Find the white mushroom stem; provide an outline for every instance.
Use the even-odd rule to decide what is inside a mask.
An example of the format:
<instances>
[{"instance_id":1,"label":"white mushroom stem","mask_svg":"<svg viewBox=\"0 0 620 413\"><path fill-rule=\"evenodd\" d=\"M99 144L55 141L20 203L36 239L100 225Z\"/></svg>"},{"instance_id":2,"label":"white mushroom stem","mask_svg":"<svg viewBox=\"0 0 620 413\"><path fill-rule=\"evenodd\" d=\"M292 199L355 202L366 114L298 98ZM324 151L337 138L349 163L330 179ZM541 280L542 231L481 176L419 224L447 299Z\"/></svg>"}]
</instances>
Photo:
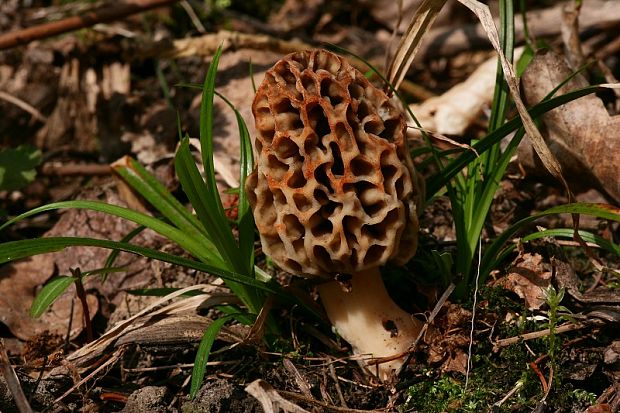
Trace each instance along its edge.
<instances>
[{"instance_id":1,"label":"white mushroom stem","mask_svg":"<svg viewBox=\"0 0 620 413\"><path fill-rule=\"evenodd\" d=\"M390 297L381 278L379 268L372 268L353 275L350 283L352 288L348 292L344 290L341 284L335 281L322 284L318 287L320 296L328 316L339 335L351 345L354 353L360 355L364 355L364 364L382 380L386 380L399 370L403 363L405 358L404 354L414 342L423 326L422 322L400 308ZM383 363L374 366L371 359L397 356L404 355Z\"/></svg>"}]
</instances>

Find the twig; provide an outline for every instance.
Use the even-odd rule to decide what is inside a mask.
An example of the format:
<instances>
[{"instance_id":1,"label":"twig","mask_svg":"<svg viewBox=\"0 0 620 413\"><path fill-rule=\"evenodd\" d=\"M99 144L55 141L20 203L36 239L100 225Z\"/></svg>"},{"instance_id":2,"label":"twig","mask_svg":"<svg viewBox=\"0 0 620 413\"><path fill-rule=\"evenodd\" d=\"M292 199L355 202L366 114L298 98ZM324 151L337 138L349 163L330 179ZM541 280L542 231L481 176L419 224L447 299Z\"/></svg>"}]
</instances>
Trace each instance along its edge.
<instances>
[{"instance_id":1,"label":"twig","mask_svg":"<svg viewBox=\"0 0 620 413\"><path fill-rule=\"evenodd\" d=\"M101 371L111 364L115 363L121 356L125 349L122 347L116 350L110 357L107 361L103 363L96 369L91 373L75 384L68 390L54 401L54 404L58 403L70 394L76 389L83 384L89 380Z\"/></svg>"},{"instance_id":2,"label":"twig","mask_svg":"<svg viewBox=\"0 0 620 413\"><path fill-rule=\"evenodd\" d=\"M413 352L428 329L429 326L433 321L447 300L450 295L455 289L455 284L451 283L439 299L425 324L423 326L415 340L409 348L407 356L403 364L395 376L401 377L405 370L413 355Z\"/></svg>"},{"instance_id":3,"label":"twig","mask_svg":"<svg viewBox=\"0 0 620 413\"><path fill-rule=\"evenodd\" d=\"M150 367L134 368L123 368L123 371L127 373L138 373L158 371L166 370L181 369L189 369L194 367L194 363L183 363L179 364L169 365ZM241 362L238 360L231 360L227 361L208 361L205 366L216 366L233 365L238 364Z\"/></svg>"},{"instance_id":4,"label":"twig","mask_svg":"<svg viewBox=\"0 0 620 413\"><path fill-rule=\"evenodd\" d=\"M10 362L4 343L4 339L0 338L0 369L5 379L7 386L13 397L16 405L20 413L32 413L32 410L21 387L19 380Z\"/></svg>"},{"instance_id":5,"label":"twig","mask_svg":"<svg viewBox=\"0 0 620 413\"><path fill-rule=\"evenodd\" d=\"M4 100L16 106L32 115L33 118L42 122L46 122L47 118L38 110L28 103L22 100L3 91L0 91L0 99Z\"/></svg>"},{"instance_id":6,"label":"twig","mask_svg":"<svg viewBox=\"0 0 620 413\"><path fill-rule=\"evenodd\" d=\"M328 368L330 375L334 381L334 384L342 407L348 408L348 407L344 398L335 369L333 365L333 363L329 363Z\"/></svg>"},{"instance_id":7,"label":"twig","mask_svg":"<svg viewBox=\"0 0 620 413\"><path fill-rule=\"evenodd\" d=\"M519 380L515 385L502 399L497 402L493 404L492 409L493 412L498 411L501 406L511 397L518 391L522 388L524 384L523 381Z\"/></svg>"},{"instance_id":8,"label":"twig","mask_svg":"<svg viewBox=\"0 0 620 413\"><path fill-rule=\"evenodd\" d=\"M306 397L314 399L307 381L301 374L291 361L287 358L284 358L283 363L284 367L293 377L295 382L300 390Z\"/></svg>"},{"instance_id":9,"label":"twig","mask_svg":"<svg viewBox=\"0 0 620 413\"><path fill-rule=\"evenodd\" d=\"M176 2L178 0L129 0L122 2L113 2L108 6L89 11L79 16L74 16L48 23L7 33L0 36L0 50L11 48L28 43L34 40L46 38L72 31L92 26L96 24L113 21L130 15L140 13L152 9L165 6Z\"/></svg>"},{"instance_id":10,"label":"twig","mask_svg":"<svg viewBox=\"0 0 620 413\"><path fill-rule=\"evenodd\" d=\"M548 394L549 390L549 386L544 376L538 367L536 361L532 361L534 362L529 363L530 367L535 373L538 377L540 381L543 388L543 392L546 394L544 395Z\"/></svg>"},{"instance_id":11,"label":"twig","mask_svg":"<svg viewBox=\"0 0 620 413\"><path fill-rule=\"evenodd\" d=\"M47 354L43 356L43 361L39 370L39 373L36 381L32 389L28 398L28 402L30 403L35 395L38 388L45 372L48 361L48 356Z\"/></svg>"},{"instance_id":12,"label":"twig","mask_svg":"<svg viewBox=\"0 0 620 413\"><path fill-rule=\"evenodd\" d=\"M71 337L71 332L72 328L73 318L75 303L75 297L73 297L71 301L71 303L68 323L67 330L63 346L63 353L66 354L69 352L69 348Z\"/></svg>"},{"instance_id":13,"label":"twig","mask_svg":"<svg viewBox=\"0 0 620 413\"><path fill-rule=\"evenodd\" d=\"M299 401L322 408L325 411L331 411L339 413L364 413L381 412L377 410L363 410L348 408L334 406L324 402L311 398L309 398L303 395L297 393L281 390L276 391L282 395L282 396Z\"/></svg>"},{"instance_id":14,"label":"twig","mask_svg":"<svg viewBox=\"0 0 620 413\"><path fill-rule=\"evenodd\" d=\"M112 174L112 170L111 166L107 164L89 163L85 164L71 163L65 163L51 162L43 165L41 172L46 175L68 176L79 175L83 175L87 176L94 175L108 175Z\"/></svg>"},{"instance_id":15,"label":"twig","mask_svg":"<svg viewBox=\"0 0 620 413\"><path fill-rule=\"evenodd\" d=\"M90 316L90 312L88 306L86 294L82 281L82 276L80 268L70 269L72 274L75 279L76 293L80 301L82 308L84 323L87 333L87 342L91 343L94 339L93 329Z\"/></svg>"},{"instance_id":16,"label":"twig","mask_svg":"<svg viewBox=\"0 0 620 413\"><path fill-rule=\"evenodd\" d=\"M183 9L185 10L193 24L195 26L199 33L203 34L206 33L206 29L202 23L194 10L187 0L181 0L180 4Z\"/></svg>"},{"instance_id":17,"label":"twig","mask_svg":"<svg viewBox=\"0 0 620 413\"><path fill-rule=\"evenodd\" d=\"M500 348L512 345L521 341L525 341L548 336L550 333L550 328L538 331L524 334L504 339L500 339L493 343L494 347L494 351L496 351ZM558 334L581 329L592 326L599 326L605 323L600 320L593 320L586 323L567 323L560 326L555 329L555 333Z\"/></svg>"}]
</instances>

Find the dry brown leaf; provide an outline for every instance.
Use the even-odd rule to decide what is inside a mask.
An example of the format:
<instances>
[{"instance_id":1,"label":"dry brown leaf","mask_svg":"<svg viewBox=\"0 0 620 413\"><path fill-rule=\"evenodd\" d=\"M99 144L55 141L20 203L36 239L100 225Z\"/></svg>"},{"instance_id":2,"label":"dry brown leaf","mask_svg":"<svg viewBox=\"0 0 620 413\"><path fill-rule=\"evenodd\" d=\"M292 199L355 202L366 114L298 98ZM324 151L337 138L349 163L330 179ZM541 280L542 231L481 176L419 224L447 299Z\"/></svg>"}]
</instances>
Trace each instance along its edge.
<instances>
[{"instance_id":1,"label":"dry brown leaf","mask_svg":"<svg viewBox=\"0 0 620 413\"><path fill-rule=\"evenodd\" d=\"M28 340L45 332L65 336L69 325L69 319L72 318L70 337L75 338L84 328L82 308L77 300L74 287L70 287L40 318L32 318L29 313L30 307L39 288L53 276L55 271L53 255L45 254L5 266L0 269L0 316L0 322L6 325L15 336L22 340ZM87 301L91 317L98 311L98 302L95 296L88 294ZM74 312L71 317L72 307Z\"/></svg>"},{"instance_id":2,"label":"dry brown leaf","mask_svg":"<svg viewBox=\"0 0 620 413\"><path fill-rule=\"evenodd\" d=\"M457 349L454 353L451 354L441 367L441 370L445 372L456 372L466 376L467 370L467 363L468 357L465 351L461 349Z\"/></svg>"},{"instance_id":3,"label":"dry brown leaf","mask_svg":"<svg viewBox=\"0 0 620 413\"><path fill-rule=\"evenodd\" d=\"M516 107L522 120L525 129L536 152L547 170L562 183L568 194L572 200L572 194L563 176L560 165L550 151L528 112L520 96L519 85L513 67L507 59L501 47L498 31L488 6L476 0L457 0L471 10L478 18L499 58L505 79ZM445 0L425 0L418 9L412 20L406 33L403 37L390 66L387 75L388 81L397 89L411 64L420 46L421 40L429 29L437 15L445 3Z\"/></svg>"},{"instance_id":4,"label":"dry brown leaf","mask_svg":"<svg viewBox=\"0 0 620 413\"><path fill-rule=\"evenodd\" d=\"M507 275L494 282L493 286L499 286L515 293L524 300L528 309L533 310L541 308L545 301L543 290L550 285L551 279L551 272L544 269L542 263L542 256L538 254L523 253L518 256L509 270Z\"/></svg>"},{"instance_id":5,"label":"dry brown leaf","mask_svg":"<svg viewBox=\"0 0 620 413\"><path fill-rule=\"evenodd\" d=\"M0 269L0 322L6 324L13 333L22 340L27 340L47 330L51 333L66 335L72 298L76 296L73 287L54 304L49 311L39 319L32 319L29 315L29 308L36 293L54 274L70 274L70 268L80 268L83 272L103 267L110 250L87 247L73 247L53 254L35 256L29 259L7 264ZM64 212L52 229L47 232L45 236L87 237L105 239L120 239L136 226L114 216L85 210L71 209ZM125 253L120 253L115 265L127 267L127 274L111 274L104 283L100 277L87 277L85 281L86 291L95 291L107 302L118 306L124 296L123 290L142 287L149 284L155 276L155 265L149 263L148 259ZM96 187L91 187L82 191L79 198L103 201L110 204L124 205L109 183L103 183ZM165 245L160 237L156 236L151 232L146 231L132 241L143 245L158 249ZM75 337L83 329L81 307L77 301L74 306L72 336ZM97 301L94 296L89 296L90 315L94 316L97 311Z\"/></svg>"},{"instance_id":6,"label":"dry brown leaf","mask_svg":"<svg viewBox=\"0 0 620 413\"><path fill-rule=\"evenodd\" d=\"M130 331L138 328L142 325L146 325L157 319L169 313L176 314L178 313L183 314L196 309L205 298L205 296L198 296L186 298L176 303L174 302L158 310L157 309L166 303L188 292L200 290L211 291L216 287L209 285L199 284L192 286L180 289L165 296L157 299L141 311L126 319L116 324L105 333L94 341L82 347L75 352L68 356L68 360L78 366L82 366L87 364L94 358L98 357L108 349L122 336L126 334Z\"/></svg>"},{"instance_id":7,"label":"dry brown leaf","mask_svg":"<svg viewBox=\"0 0 620 413\"><path fill-rule=\"evenodd\" d=\"M259 401L265 413L279 413L282 411L285 413L309 413L308 411L285 399L268 383L261 379L257 379L248 385L244 390Z\"/></svg>"},{"instance_id":8,"label":"dry brown leaf","mask_svg":"<svg viewBox=\"0 0 620 413\"><path fill-rule=\"evenodd\" d=\"M467 355L466 350L470 340L468 326L471 322L472 313L468 310L457 304L446 302L439 313L438 318L433 321L433 331L426 336L425 340L428 346L427 357L427 362L432 364L437 363L441 363L440 369L444 371L451 371L466 374L467 360Z\"/></svg>"},{"instance_id":9,"label":"dry brown leaf","mask_svg":"<svg viewBox=\"0 0 620 413\"><path fill-rule=\"evenodd\" d=\"M560 161L570 179L581 184L603 190L616 201L620 203L620 175L618 167L620 163L620 115L610 116L601 100L596 95L588 95L549 112L542 117L545 126L546 138L552 151ZM551 51L545 51L537 54L523 76L523 86L526 99L530 104L538 103L554 88L570 76L572 72L561 55ZM527 143L522 143L519 148L519 159L528 171L535 173L538 162ZM589 85L584 77L578 74L558 91L558 95Z\"/></svg>"},{"instance_id":10,"label":"dry brown leaf","mask_svg":"<svg viewBox=\"0 0 620 413\"><path fill-rule=\"evenodd\" d=\"M505 78L513 100L521 118L525 129L533 147L547 170L558 180L561 182L569 195L569 199L572 199L572 194L562 174L561 168L558 162L550 151L543 138L528 112L526 107L520 97L519 85L512 65L508 62L500 44L498 32L488 6L481 3L475 0L457 0L470 9L478 17L494 48L498 54Z\"/></svg>"}]
</instances>

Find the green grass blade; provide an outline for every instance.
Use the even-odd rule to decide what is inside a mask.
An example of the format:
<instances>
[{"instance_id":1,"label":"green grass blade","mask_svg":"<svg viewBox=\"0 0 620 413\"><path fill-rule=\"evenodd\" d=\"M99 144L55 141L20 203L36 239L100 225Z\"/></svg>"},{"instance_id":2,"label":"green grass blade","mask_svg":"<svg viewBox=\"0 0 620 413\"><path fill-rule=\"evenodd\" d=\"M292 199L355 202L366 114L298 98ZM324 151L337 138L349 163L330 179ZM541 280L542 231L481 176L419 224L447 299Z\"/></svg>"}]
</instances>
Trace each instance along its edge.
<instances>
[{"instance_id":1,"label":"green grass blade","mask_svg":"<svg viewBox=\"0 0 620 413\"><path fill-rule=\"evenodd\" d=\"M487 215L486 211L489 211L495 195L501 183L501 180L513 155L524 136L525 132L522 127L517 132L509 144L496 162L495 168L490 171L490 175L485 178L483 188L481 194L477 197L476 208L479 211L485 211L485 213L480 213L474 214L470 227L471 231L468 235L470 245L476 245Z\"/></svg>"},{"instance_id":2,"label":"green grass blade","mask_svg":"<svg viewBox=\"0 0 620 413\"><path fill-rule=\"evenodd\" d=\"M489 124L489 131L493 131L504 123L507 108L509 101L510 94L504 78L503 70L498 59L495 87L491 110L491 114ZM505 0L500 2L499 6L500 16L500 30L499 35L502 48L509 62L512 63L514 52L514 13L512 0Z\"/></svg>"},{"instance_id":3,"label":"green grass blade","mask_svg":"<svg viewBox=\"0 0 620 413\"><path fill-rule=\"evenodd\" d=\"M245 184L247 177L253 170L253 155L250 135L244 120L240 113L232 103L224 96L216 92L217 95L224 100L227 105L234 111L240 136L240 176L238 210L238 218L237 223L239 231L239 248L241 257L245 257L249 274L254 265L254 250L255 228L252 212L245 191Z\"/></svg>"},{"instance_id":4,"label":"green grass blade","mask_svg":"<svg viewBox=\"0 0 620 413\"><path fill-rule=\"evenodd\" d=\"M41 316L54 301L75 282L74 277L68 276L58 276L49 281L40 291L35 298L31 306L30 311L31 317L37 318Z\"/></svg>"},{"instance_id":5,"label":"green grass blade","mask_svg":"<svg viewBox=\"0 0 620 413\"><path fill-rule=\"evenodd\" d=\"M205 331L200 343L196 356L192 373L190 389L190 398L194 399L203 381L212 346L219 332L226 322L233 318L232 314L215 320L209 326Z\"/></svg>"},{"instance_id":6,"label":"green grass blade","mask_svg":"<svg viewBox=\"0 0 620 413\"><path fill-rule=\"evenodd\" d=\"M476 158L474 151L464 151L460 156L448 163L442 171L428 180L426 189L427 199L431 198L444 186L451 180L466 166ZM564 104L595 92L599 90L599 86L588 86L539 103L529 110L531 117L537 117L551 110ZM478 154L482 154L498 142L522 126L521 118L517 116L500 127L472 146Z\"/></svg>"},{"instance_id":7,"label":"green grass blade","mask_svg":"<svg viewBox=\"0 0 620 413\"><path fill-rule=\"evenodd\" d=\"M256 315L243 312L238 306L230 304L225 305L219 305L215 308L221 312L226 315L230 315L238 322L244 325L249 326L256 322Z\"/></svg>"},{"instance_id":8,"label":"green grass blade","mask_svg":"<svg viewBox=\"0 0 620 413\"><path fill-rule=\"evenodd\" d=\"M219 203L219 196L216 189L208 188L199 172L189 147L189 140L185 137L181 142L175 158L175 167L177 175L185 193L190 201L204 227L208 229L215 246L224 260L227 267L234 268L238 271L241 269L238 264L235 265L236 257L238 249L233 237L225 215L219 215L216 210L216 205L213 201L213 197L208 195L214 193Z\"/></svg>"},{"instance_id":9,"label":"green grass blade","mask_svg":"<svg viewBox=\"0 0 620 413\"><path fill-rule=\"evenodd\" d=\"M507 110L510 100L510 93L504 75L500 60L498 57L494 94L489 123L489 132L495 130L502 125L505 121ZM514 9L512 0L500 1L499 7L500 23L500 31L499 33L501 46L509 63L512 64L514 56ZM495 144L483 157L482 163L485 177L493 173L496 166L497 159L500 155L501 151L499 144Z\"/></svg>"},{"instance_id":10,"label":"green grass blade","mask_svg":"<svg viewBox=\"0 0 620 413\"><path fill-rule=\"evenodd\" d=\"M50 210L66 208L85 209L101 212L120 217L146 227L162 235L177 244L202 261L211 265L222 266L224 265L220 257L214 254L203 245L200 239L196 240L183 231L150 216L130 209L97 201L93 201L76 200L74 201L66 201L49 204L34 209L18 216L10 220L0 227L0 231L9 225L36 214Z\"/></svg>"},{"instance_id":11,"label":"green grass blade","mask_svg":"<svg viewBox=\"0 0 620 413\"><path fill-rule=\"evenodd\" d=\"M104 264L104 269L109 269L113 268L114 264L120 253L120 250L112 250L108 256ZM127 243L147 228L143 225L139 225L139 226L132 230L123 237L120 241ZM102 279L105 281L107 277L108 273L104 271Z\"/></svg>"},{"instance_id":12,"label":"green grass blade","mask_svg":"<svg viewBox=\"0 0 620 413\"><path fill-rule=\"evenodd\" d=\"M285 293L277 283L264 283L244 275L198 261L185 258L132 244L93 238L67 237L46 237L48 238L31 239L12 241L0 244L0 264L45 253L60 251L68 247L77 246L90 246L109 249L116 249L154 259L212 274L227 281L231 281L270 293L278 295L290 301L292 296Z\"/></svg>"},{"instance_id":13,"label":"green grass blade","mask_svg":"<svg viewBox=\"0 0 620 413\"><path fill-rule=\"evenodd\" d=\"M215 80L222 49L220 45L214 55L208 69L203 86L202 98L200 112L200 139L203 165L205 173L206 184L209 190L205 195L207 198L207 203L213 205L216 209L217 215L224 217L225 215L221 201L217 193L217 188L215 178L215 172L213 158L214 149L213 144L213 102L215 91Z\"/></svg>"},{"instance_id":14,"label":"green grass blade","mask_svg":"<svg viewBox=\"0 0 620 413\"><path fill-rule=\"evenodd\" d=\"M613 254L620 256L620 245L614 243L600 236L584 230L579 230L579 234L584 241L595 244L601 248ZM574 229L570 228L559 228L555 229L549 229L529 234L521 239L522 242L527 242L545 237L553 237L558 238L573 239Z\"/></svg>"},{"instance_id":15,"label":"green grass blade","mask_svg":"<svg viewBox=\"0 0 620 413\"><path fill-rule=\"evenodd\" d=\"M588 215L607 220L620 221L620 209L611 205L605 204L574 203L570 204L557 206L544 211L522 219L511 226L499 235L487 249L484 254L481 264L481 282L483 282L493 268L500 256L500 252L505 244L519 231L528 224L543 216L566 213L567 214L577 214Z\"/></svg>"},{"instance_id":16,"label":"green grass blade","mask_svg":"<svg viewBox=\"0 0 620 413\"><path fill-rule=\"evenodd\" d=\"M143 197L167 219L172 224L193 237L201 237L205 247L215 251L213 244L208 238L208 233L196 218L153 176L141 165L133 159L129 157L129 166L123 166L119 165L114 167L115 172L119 174L131 187Z\"/></svg>"},{"instance_id":17,"label":"green grass blade","mask_svg":"<svg viewBox=\"0 0 620 413\"><path fill-rule=\"evenodd\" d=\"M204 194L209 191L200 175L190 151L187 137L181 143L175 157L175 168L181 184L203 225L211 231L211 237L214 241L215 246L224 259L223 267L241 273L251 274L243 263L243 259L239 255L239 249L234 239L226 217L217 215L217 211L213 208L213 204L207 205L208 199L205 199ZM254 293L243 286L227 282L228 287L247 305L251 312L259 312L262 301Z\"/></svg>"},{"instance_id":18,"label":"green grass blade","mask_svg":"<svg viewBox=\"0 0 620 413\"><path fill-rule=\"evenodd\" d=\"M562 228L557 229L549 229L529 234L521 238L522 243L545 237L551 237L573 239L574 229ZM596 244L601 248L613 254L620 255L620 246L597 235L583 230L579 230L579 235L584 241ZM498 252L495 262L502 262L507 259L510 254L516 249L517 245L513 243L509 243Z\"/></svg>"}]
</instances>

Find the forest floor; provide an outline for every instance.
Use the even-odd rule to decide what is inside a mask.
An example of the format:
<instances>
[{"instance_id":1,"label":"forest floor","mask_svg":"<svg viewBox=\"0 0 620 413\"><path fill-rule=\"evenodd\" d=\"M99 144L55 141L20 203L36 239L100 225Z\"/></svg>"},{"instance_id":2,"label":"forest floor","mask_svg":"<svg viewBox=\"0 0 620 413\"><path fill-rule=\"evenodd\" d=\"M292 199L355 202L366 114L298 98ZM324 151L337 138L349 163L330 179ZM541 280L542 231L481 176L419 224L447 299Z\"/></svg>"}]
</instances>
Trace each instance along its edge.
<instances>
[{"instance_id":1,"label":"forest floor","mask_svg":"<svg viewBox=\"0 0 620 413\"><path fill-rule=\"evenodd\" d=\"M252 327L228 322L215 341L201 389L193 400L188 397L193 362L204 330L220 315L212 303L235 302L218 277L122 252L117 258L121 272L85 278L82 303L71 286L41 317L33 318L29 311L36 294L52 277L103 268L110 252L88 247L77 247L0 265L0 338L29 404L36 411L263 412L323 412L395 411L408 412L620 412L620 257L593 244L587 249L572 240L544 237L526 242L514 236L515 249L467 299L438 301L451 281L426 270L435 256L459 254L450 202L445 195L435 197L421 214L418 257L403 269L387 268L385 282L399 305L426 321L436 306L427 334L414 350L409 366L393 381L381 383L357 363L348 346L333 333L326 319L312 319L295 307L275 301L269 311L278 322L279 334L261 337ZM48 203L76 199L98 200L146 211L143 200L133 194L109 165L127 154L135 158L184 203L185 199L174 171L174 154L179 140L178 123L191 138L199 135L200 91L182 84L202 84L216 46L224 44L215 88L232 102L247 122L251 137L255 132L251 109L254 82L258 85L269 68L286 53L331 43L348 49L382 69L399 42L391 33L395 26L405 29L419 1L405 0L401 11L393 1L236 0L228 1L185 1L0 51L0 221ZM425 128L438 133L433 143L444 149L466 146L486 132L495 74L482 69L495 55L474 15L455 1L448 1L422 46L401 89ZM620 4L601 0L584 1L578 27L567 22L566 2L528 2L529 35L570 60L575 54L566 33L574 32L585 62L592 60L585 78L594 83L612 83L620 74ZM487 243L520 219L570 201L566 193L545 171L526 143L514 156L494 198L481 243ZM578 201L619 206L620 153L607 153L595 141L557 153ZM37 237L66 236L121 240L136 225L98 212L72 209L34 215L0 232L0 243ZM234 207L239 176L239 137L233 111L215 99L214 158L224 205ZM0 34L86 13L101 1L7 1L0 2ZM584 140L600 135L619 142L618 114L620 98L608 89L571 113ZM286 275L258 253L257 264L312 303L318 300L311 282ZM582 216L580 226L619 248L620 234L618 222ZM172 254L188 256L186 252L154 232L144 231L132 242ZM518 236L543 228L573 228L570 214L544 216ZM166 291L204 284L207 295L168 300L144 292ZM14 388L0 374L0 412L16 411ZM586 119L599 115L597 104L609 119L602 133L585 127ZM524 43L523 27L517 24L517 43ZM596 175L606 165L617 174ZM491 12L497 17L497 2L490 1ZM543 125L546 139L554 126ZM571 157L587 159L576 167ZM422 168L421 173L428 178L433 168ZM92 331L87 332L86 308ZM524 96L532 85L522 84ZM510 107L509 119L518 113Z\"/></svg>"}]
</instances>

